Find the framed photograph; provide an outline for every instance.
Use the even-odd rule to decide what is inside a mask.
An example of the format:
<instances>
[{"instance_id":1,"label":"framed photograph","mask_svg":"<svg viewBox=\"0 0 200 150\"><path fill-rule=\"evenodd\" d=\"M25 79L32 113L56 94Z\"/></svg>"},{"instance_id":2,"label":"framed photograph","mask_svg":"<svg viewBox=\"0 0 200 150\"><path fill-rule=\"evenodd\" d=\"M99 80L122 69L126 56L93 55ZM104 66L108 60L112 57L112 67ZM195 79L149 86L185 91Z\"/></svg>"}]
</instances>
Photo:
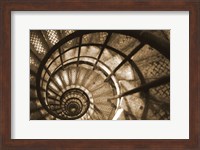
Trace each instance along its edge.
<instances>
[{"instance_id":1,"label":"framed photograph","mask_svg":"<svg viewBox=\"0 0 200 150\"><path fill-rule=\"evenodd\" d=\"M1 149L114 149L199 149L200 126L199 121L200 116L199 111L199 56L200 31L199 26L200 4L198 0L189 1L180 0L176 2L166 2L149 0L144 2L119 0L113 1L71 1L63 0L59 1L17 0L10 1L6 0L0 2L1 60L1 103Z\"/></svg>"}]
</instances>

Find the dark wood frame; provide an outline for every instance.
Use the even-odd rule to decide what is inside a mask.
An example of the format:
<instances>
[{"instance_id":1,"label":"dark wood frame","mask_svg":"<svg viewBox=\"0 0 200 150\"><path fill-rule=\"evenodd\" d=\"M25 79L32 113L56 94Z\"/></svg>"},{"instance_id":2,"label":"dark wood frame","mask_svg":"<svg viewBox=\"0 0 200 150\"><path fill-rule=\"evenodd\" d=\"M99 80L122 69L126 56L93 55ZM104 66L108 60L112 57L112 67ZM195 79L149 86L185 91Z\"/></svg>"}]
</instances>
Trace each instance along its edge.
<instances>
[{"instance_id":1,"label":"dark wood frame","mask_svg":"<svg viewBox=\"0 0 200 150\"><path fill-rule=\"evenodd\" d=\"M137 1L139 0L108 0L106 1L96 0L34 0L1 0L0 5L0 70L0 80L1 84L0 89L0 120L1 129L0 136L1 134L0 143L0 149L15 149L24 150L37 148L40 149L200 149L200 91L199 87L200 83L200 62L199 58L200 54L200 0L177 0L173 1L151 0ZM189 82L190 80L189 87L189 103L190 115L189 113L190 126L189 131L190 131L188 140L136 140L15 140L11 139L11 62L11 11L22 11L27 11L44 11L48 10L55 11L90 11L162 11L189 11L190 22L189 45L190 43L189 62ZM181 49L180 54L181 56Z\"/></svg>"}]
</instances>

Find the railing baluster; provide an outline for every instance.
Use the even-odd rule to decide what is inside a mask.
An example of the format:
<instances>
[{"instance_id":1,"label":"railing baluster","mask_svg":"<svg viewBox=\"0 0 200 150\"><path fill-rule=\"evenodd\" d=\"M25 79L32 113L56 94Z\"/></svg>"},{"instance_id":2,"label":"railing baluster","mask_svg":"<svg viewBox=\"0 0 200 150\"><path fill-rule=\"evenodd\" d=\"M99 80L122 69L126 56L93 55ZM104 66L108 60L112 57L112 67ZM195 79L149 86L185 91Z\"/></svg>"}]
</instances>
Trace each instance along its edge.
<instances>
[{"instance_id":1,"label":"railing baluster","mask_svg":"<svg viewBox=\"0 0 200 150\"><path fill-rule=\"evenodd\" d=\"M53 97L49 96L48 97L48 98L53 100L56 101L60 102L61 101ZM52 105L52 104L51 103L51 105Z\"/></svg>"},{"instance_id":2,"label":"railing baluster","mask_svg":"<svg viewBox=\"0 0 200 150\"><path fill-rule=\"evenodd\" d=\"M103 54L103 52L106 46L109 41L112 34L113 33L109 32L105 41L101 48L100 52L96 61L94 65L93 70L97 69L96 68L96 66L100 59L102 54Z\"/></svg>"},{"instance_id":3,"label":"railing baluster","mask_svg":"<svg viewBox=\"0 0 200 150\"><path fill-rule=\"evenodd\" d=\"M79 66L79 62L81 50L82 38L82 36L80 36L79 39L79 46L78 53L77 64L77 68Z\"/></svg>"},{"instance_id":4,"label":"railing baluster","mask_svg":"<svg viewBox=\"0 0 200 150\"><path fill-rule=\"evenodd\" d=\"M168 83L170 80L170 76L167 76L163 77L157 80L153 81L149 83L147 83L143 85L141 85L141 86L128 91L121 94L108 99L109 100L120 98L125 96L133 94L138 92L145 91L151 88L156 87L160 85Z\"/></svg>"},{"instance_id":5,"label":"railing baluster","mask_svg":"<svg viewBox=\"0 0 200 150\"><path fill-rule=\"evenodd\" d=\"M61 50L61 48L57 49L59 50L59 55L62 67L63 71L64 69L63 64L63 60Z\"/></svg>"}]
</instances>

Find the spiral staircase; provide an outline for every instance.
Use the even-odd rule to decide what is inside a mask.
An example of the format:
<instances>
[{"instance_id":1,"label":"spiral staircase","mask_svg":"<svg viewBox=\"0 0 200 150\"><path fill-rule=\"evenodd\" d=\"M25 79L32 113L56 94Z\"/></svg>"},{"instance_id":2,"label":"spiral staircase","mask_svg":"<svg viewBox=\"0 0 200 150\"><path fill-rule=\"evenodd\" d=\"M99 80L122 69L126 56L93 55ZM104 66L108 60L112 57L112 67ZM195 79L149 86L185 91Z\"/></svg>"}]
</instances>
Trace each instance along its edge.
<instances>
[{"instance_id":1,"label":"spiral staircase","mask_svg":"<svg viewBox=\"0 0 200 150\"><path fill-rule=\"evenodd\" d=\"M30 30L30 120L170 120L170 40L169 31L161 30L81 30L77 31L73 30Z\"/></svg>"}]
</instances>

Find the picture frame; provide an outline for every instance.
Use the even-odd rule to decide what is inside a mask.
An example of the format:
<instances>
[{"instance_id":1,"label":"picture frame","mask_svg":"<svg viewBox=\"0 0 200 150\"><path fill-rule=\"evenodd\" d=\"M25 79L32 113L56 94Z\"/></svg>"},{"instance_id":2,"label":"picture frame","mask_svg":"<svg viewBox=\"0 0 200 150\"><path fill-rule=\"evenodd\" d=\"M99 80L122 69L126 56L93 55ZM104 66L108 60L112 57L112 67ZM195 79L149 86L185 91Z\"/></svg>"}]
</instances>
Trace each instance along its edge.
<instances>
[{"instance_id":1,"label":"picture frame","mask_svg":"<svg viewBox=\"0 0 200 150\"><path fill-rule=\"evenodd\" d=\"M75 1L69 0L59 0L61 1L46 0L42 2L38 0L30 0L26 1L22 0L4 0L0 2L0 31L1 35L0 46L1 56L0 54L1 62L0 66L1 70L0 74L1 80L1 97L0 101L1 109L1 144L0 142L1 149L36 149L34 148L43 149L200 149L200 119L199 106L200 100L199 87L200 79L199 81L200 73L199 65L200 47L200 4L199 0L185 1L187 0L181 0L166 2L150 0L140 2L136 0L129 0L125 1L119 0L112 0L104 2L98 0L94 1L88 0L84 1L80 0ZM61 139L43 140L36 139L32 140L22 139L11 139L11 89L12 91L11 82L11 76L12 72L11 67L11 12L14 11L189 11L189 77L189 139L169 139L165 140L151 139L145 139L141 140L137 139L118 139L88 140L78 139L74 140L70 139L65 140Z\"/></svg>"}]
</instances>

